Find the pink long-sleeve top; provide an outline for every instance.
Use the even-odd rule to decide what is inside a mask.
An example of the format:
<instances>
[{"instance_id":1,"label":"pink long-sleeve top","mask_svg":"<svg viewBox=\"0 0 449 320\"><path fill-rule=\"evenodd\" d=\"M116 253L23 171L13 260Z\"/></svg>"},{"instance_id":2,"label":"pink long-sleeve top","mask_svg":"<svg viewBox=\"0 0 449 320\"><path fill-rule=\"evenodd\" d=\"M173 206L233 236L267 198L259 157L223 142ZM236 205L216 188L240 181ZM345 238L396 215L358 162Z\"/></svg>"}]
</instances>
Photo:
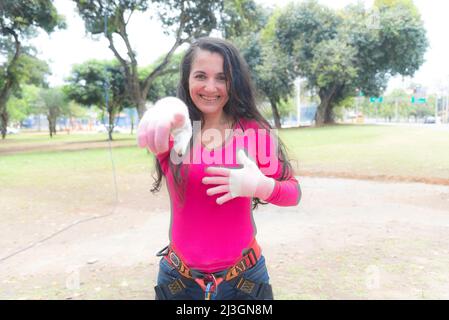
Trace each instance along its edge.
<instances>
[{"instance_id":1,"label":"pink long-sleeve top","mask_svg":"<svg viewBox=\"0 0 449 320\"><path fill-rule=\"evenodd\" d=\"M243 119L233 128L233 132L220 147L210 150L206 148L200 143L194 143L191 149L183 158L181 172L187 168L187 178L183 188L177 188L169 161L172 161L170 153L174 141L170 141L170 150L157 156L166 180L171 202L171 222L169 234L171 246L189 268L195 269L208 273L215 272L229 268L237 262L242 255L242 250L246 249L255 237L256 233L252 210L252 199L248 197L237 197L221 205L216 203L216 199L224 194L210 196L205 192L214 185L204 185L201 180L206 176L205 169L210 166L222 166L232 168L238 168L236 157L238 149L244 149L249 156L258 164L260 170L267 176L275 179L280 177L282 172L282 166L277 155L276 136L272 135L266 130L261 129L256 121ZM289 179L281 181L275 180L275 187L270 197L264 201L280 206L293 206L298 204L301 196L298 182L292 174Z\"/></svg>"}]
</instances>

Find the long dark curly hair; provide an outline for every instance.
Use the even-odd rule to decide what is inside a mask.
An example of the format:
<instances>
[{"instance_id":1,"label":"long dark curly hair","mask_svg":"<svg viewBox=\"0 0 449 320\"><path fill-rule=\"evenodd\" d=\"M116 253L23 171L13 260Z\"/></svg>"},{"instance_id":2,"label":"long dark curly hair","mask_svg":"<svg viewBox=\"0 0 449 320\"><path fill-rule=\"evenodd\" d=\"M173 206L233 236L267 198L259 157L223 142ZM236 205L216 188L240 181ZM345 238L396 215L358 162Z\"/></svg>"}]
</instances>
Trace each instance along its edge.
<instances>
[{"instance_id":1,"label":"long dark curly hair","mask_svg":"<svg viewBox=\"0 0 449 320\"><path fill-rule=\"evenodd\" d=\"M177 97L183 101L187 105L191 122L200 121L202 126L204 125L204 118L202 112L196 107L191 98L189 92L189 79L191 68L197 52L203 50L219 54L223 57L224 63L223 67L228 87L228 93L229 99L223 110L232 120L235 124L239 124L241 119L255 120L260 126L270 132L272 128L268 122L261 114L256 106L255 97L255 91L247 63L233 44L223 39L208 37L203 37L194 41L186 52L181 62L180 71L180 80L177 90ZM184 187L187 175L186 166L182 166L182 163L176 165L169 161L169 167L172 172L178 190L177 194L183 199ZM280 176L277 180L287 180L294 174L290 163L288 160L285 145L278 138L278 154L279 160L282 165L282 171ZM155 158L156 177L151 192L156 192L160 190L163 175L164 175L159 161ZM253 209L257 208L258 204L267 204L257 198L253 198ZM193 143L193 136L190 142L190 148Z\"/></svg>"}]
</instances>

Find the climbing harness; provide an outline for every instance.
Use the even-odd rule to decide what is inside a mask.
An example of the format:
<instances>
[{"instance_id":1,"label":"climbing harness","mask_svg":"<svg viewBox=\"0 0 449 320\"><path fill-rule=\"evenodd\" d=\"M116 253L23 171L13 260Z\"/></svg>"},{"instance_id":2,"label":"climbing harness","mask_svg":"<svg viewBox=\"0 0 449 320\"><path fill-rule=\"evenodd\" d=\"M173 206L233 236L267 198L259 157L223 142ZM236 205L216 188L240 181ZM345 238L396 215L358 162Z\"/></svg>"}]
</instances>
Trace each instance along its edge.
<instances>
[{"instance_id":1,"label":"climbing harness","mask_svg":"<svg viewBox=\"0 0 449 320\"><path fill-rule=\"evenodd\" d=\"M165 247L155 255L164 257L170 265L174 267L179 272L183 278L177 279L167 285L159 285L155 287L156 295L158 299L170 299L183 291L186 287L185 281L193 280L200 286L204 293L205 300L210 300L217 296L218 290L218 286L224 281L229 281L239 276L245 271L255 266L261 255L261 249L254 238L248 249L242 251L242 258L235 264L231 267L222 271L211 273L205 273L188 267L170 245ZM242 278L236 283L235 287L245 293L256 299L262 298L272 293L270 284L258 283Z\"/></svg>"}]
</instances>

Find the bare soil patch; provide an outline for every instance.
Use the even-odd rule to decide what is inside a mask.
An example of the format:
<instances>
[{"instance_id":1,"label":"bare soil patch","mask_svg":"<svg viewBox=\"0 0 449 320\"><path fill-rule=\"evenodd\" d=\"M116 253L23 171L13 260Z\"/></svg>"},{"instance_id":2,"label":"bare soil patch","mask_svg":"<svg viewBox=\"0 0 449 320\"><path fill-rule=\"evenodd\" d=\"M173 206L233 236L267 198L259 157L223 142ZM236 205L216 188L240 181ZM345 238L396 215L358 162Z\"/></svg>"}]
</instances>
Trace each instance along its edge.
<instances>
[{"instance_id":1,"label":"bare soil patch","mask_svg":"<svg viewBox=\"0 0 449 320\"><path fill-rule=\"evenodd\" d=\"M276 299L449 299L449 210L449 186L442 185L304 177L299 177L303 192L302 203L297 207L282 208L270 205L264 206L254 212L258 233L257 238L263 247ZM137 175L122 178L119 199L118 203L105 203L96 209L92 207L74 208L60 214L52 213L50 208L36 205L28 219L24 216L10 224L1 223L0 258L42 238L46 234L59 230L62 224L69 225L80 219L97 215L104 217L77 224L54 237L0 263L0 299L152 299L159 261L154 254L168 242L169 204L166 189L155 195L149 193L150 179ZM8 193L9 200L19 195ZM72 195L75 199L79 190L74 190Z\"/></svg>"}]
</instances>

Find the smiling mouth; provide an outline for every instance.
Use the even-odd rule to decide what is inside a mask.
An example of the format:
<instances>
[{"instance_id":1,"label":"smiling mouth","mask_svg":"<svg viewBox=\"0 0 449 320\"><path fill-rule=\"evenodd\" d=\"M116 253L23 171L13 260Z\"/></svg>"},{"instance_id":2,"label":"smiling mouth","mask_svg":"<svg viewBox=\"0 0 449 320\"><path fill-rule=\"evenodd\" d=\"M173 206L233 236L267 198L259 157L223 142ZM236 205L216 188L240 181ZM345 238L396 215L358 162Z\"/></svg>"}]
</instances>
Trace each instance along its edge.
<instances>
[{"instance_id":1,"label":"smiling mouth","mask_svg":"<svg viewBox=\"0 0 449 320\"><path fill-rule=\"evenodd\" d=\"M220 96L208 97L209 96L199 95L200 98L205 101L209 102L213 102L219 100Z\"/></svg>"}]
</instances>

